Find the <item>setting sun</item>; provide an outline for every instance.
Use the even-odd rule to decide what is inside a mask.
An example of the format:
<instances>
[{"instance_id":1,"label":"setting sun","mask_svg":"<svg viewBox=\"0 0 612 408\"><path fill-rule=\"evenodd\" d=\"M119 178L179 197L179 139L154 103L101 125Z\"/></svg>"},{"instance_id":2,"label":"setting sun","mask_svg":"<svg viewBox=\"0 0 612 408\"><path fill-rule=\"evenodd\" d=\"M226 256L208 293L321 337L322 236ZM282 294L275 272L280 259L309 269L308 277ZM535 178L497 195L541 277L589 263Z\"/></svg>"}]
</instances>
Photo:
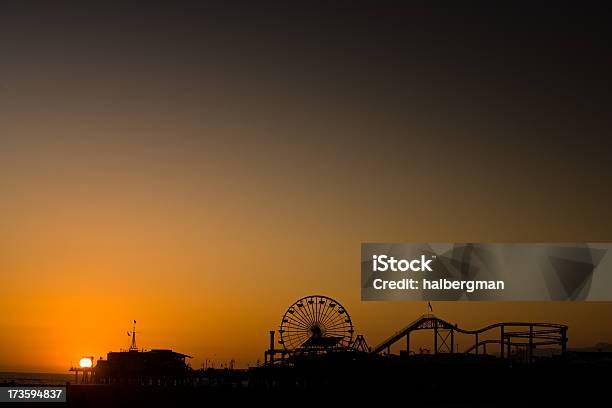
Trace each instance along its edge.
<instances>
[{"instance_id":1,"label":"setting sun","mask_svg":"<svg viewBox=\"0 0 612 408\"><path fill-rule=\"evenodd\" d=\"M84 368L88 368L92 367L92 361L90 358L84 357L80 359L79 363L80 367Z\"/></svg>"}]
</instances>

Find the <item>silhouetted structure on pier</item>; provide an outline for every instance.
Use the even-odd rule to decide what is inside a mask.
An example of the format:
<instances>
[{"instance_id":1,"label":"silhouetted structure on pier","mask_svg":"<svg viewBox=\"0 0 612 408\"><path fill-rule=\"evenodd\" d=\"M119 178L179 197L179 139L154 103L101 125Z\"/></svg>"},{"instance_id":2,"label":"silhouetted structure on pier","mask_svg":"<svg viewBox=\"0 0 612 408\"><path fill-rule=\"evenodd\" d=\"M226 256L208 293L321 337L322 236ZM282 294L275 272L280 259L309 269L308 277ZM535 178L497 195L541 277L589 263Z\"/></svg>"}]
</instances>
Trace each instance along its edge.
<instances>
[{"instance_id":1,"label":"silhouetted structure on pier","mask_svg":"<svg viewBox=\"0 0 612 408\"><path fill-rule=\"evenodd\" d=\"M354 328L348 312L337 300L323 296L307 296L293 303L282 317L279 331L269 331L269 348L265 352L265 364L245 370L235 369L232 362L227 367L192 369L186 362L190 356L169 350L138 351L135 340L135 327L131 334L132 341L129 350L108 353L107 358L98 360L90 377L94 383L70 388L68 394L78 407L87 403L109 406L109 401L138 399L145 405L157 404L162 400L166 405L210 403L212 397L244 397L247 404L262 396L262 403L274 396L280 401L310 398L329 391L343 390L343 394L360 401L364 393L401 395L412 405L494 406L496 402L513 399L514 403L523 402L522 395L533 394L546 406L553 400L566 403L566 391L595 388L604 389L605 375L612 367L612 353L593 351L567 351L567 326L553 323L513 322L499 322L474 330L464 329L432 314L425 314L371 348L362 334L354 335ZM411 338L418 331L428 335ZM347 403L344 396L338 403Z\"/></svg>"},{"instance_id":2,"label":"silhouetted structure on pier","mask_svg":"<svg viewBox=\"0 0 612 408\"><path fill-rule=\"evenodd\" d=\"M424 314L374 347L369 346L364 336L355 332L349 313L337 300L324 296L315 295L302 298L293 303L282 316L279 331L271 331L263 365L246 370L234 369L233 364L221 369L205 368L193 371L186 361L190 356L170 350L138 351L135 340L136 328L130 333L132 341L129 350L108 353L106 360L99 359L93 369L93 383L162 386L184 385L194 389L203 388L211 389L244 388L259 390L304 390L332 387L359 390L369 387L382 390L397 387L402 390L408 380L416 389L429 389L433 392L439 388L431 381L442 373L453 378L451 383L444 382L445 391L458 393L476 379L486 398L495 398L495 385L501 381L523 380L528 383L544 377L553 384L561 384L578 370L612 366L612 360L607 353L583 353L567 351L567 326L554 323L514 322L499 322L474 330L462 328L432 314ZM415 353L412 335L419 331L430 331L433 335L418 338L420 348ZM431 345L421 343L426 339Z\"/></svg>"},{"instance_id":3,"label":"silhouetted structure on pier","mask_svg":"<svg viewBox=\"0 0 612 408\"><path fill-rule=\"evenodd\" d=\"M372 353L390 353L391 346L405 338L406 344L406 352L410 354L410 336L413 332L423 330L431 330L433 334L433 353L459 353L455 345L455 333L473 336L473 343L462 353L472 353L477 355L481 353L487 354L487 345L499 345L499 357L520 359L525 362L533 363L534 350L539 347L550 346L558 346L560 354L564 356L567 349L567 326L553 323L511 322L503 322L495 323L480 329L472 330L462 329L456 324L452 324L431 314L427 314L420 317L401 330L395 333L372 349Z\"/></svg>"},{"instance_id":4,"label":"silhouetted structure on pier","mask_svg":"<svg viewBox=\"0 0 612 408\"><path fill-rule=\"evenodd\" d=\"M156 349L148 351L136 351L108 352L106 360L99 359L94 369L94 383L119 383L149 385L170 385L183 383L187 380L190 368L186 363L186 358L191 358L190 356L170 350Z\"/></svg>"},{"instance_id":5,"label":"silhouetted structure on pier","mask_svg":"<svg viewBox=\"0 0 612 408\"><path fill-rule=\"evenodd\" d=\"M128 351L108 352L106 360L99 359L93 370L93 382L100 384L111 384L116 383L146 385L172 385L183 384L188 380L191 369L186 362L186 358L191 358L191 356L166 349L155 349L148 351L139 351L136 342L136 320L134 320L133 331L127 333L131 338L131 343Z\"/></svg>"},{"instance_id":6,"label":"silhouetted structure on pier","mask_svg":"<svg viewBox=\"0 0 612 408\"><path fill-rule=\"evenodd\" d=\"M521 375L533 374L539 371L569 366L567 348L567 326L554 323L516 322L498 322L479 329L465 329L431 314L424 314L374 347L369 347L363 335L353 337L354 329L347 310L332 298L312 295L298 300L283 315L278 333L280 348L275 345L275 331L270 331L270 346L264 353L264 366L251 370L249 381L251 386L269 388L299 388L345 386L357 389L361 386L375 386L382 389L401 384L407 380L425 388L427 378L436 378L441 370L454 377L456 384L463 384L466 378L477 378L485 385L490 378L509 378L519 372L516 367L521 366ZM411 348L411 334L418 331L432 331L431 346L420 347L416 353ZM461 337L462 350L456 341Z\"/></svg>"},{"instance_id":7,"label":"silhouetted structure on pier","mask_svg":"<svg viewBox=\"0 0 612 408\"><path fill-rule=\"evenodd\" d=\"M465 329L450 323L432 314L424 314L371 349L362 335L358 335L353 339L354 328L347 310L337 301L325 296L313 295L300 299L290 306L283 316L279 330L281 348L275 348L275 331L270 331L270 347L264 354L265 364L293 364L297 355L346 352L369 353L376 355L391 356L391 347L405 338L405 350L400 351L400 356L410 357L415 354L428 354L431 349L433 355L456 354L455 361L462 355L487 355L491 345L496 345L500 359L511 359L515 362L533 363L535 349L557 347L557 354L565 356L567 349L567 326L554 323L518 322L498 322L476 330ZM432 346L428 349L421 348L418 353L413 353L410 348L411 333L424 330L432 330ZM459 351L456 341L456 334L469 337L468 345L463 351Z\"/></svg>"}]
</instances>

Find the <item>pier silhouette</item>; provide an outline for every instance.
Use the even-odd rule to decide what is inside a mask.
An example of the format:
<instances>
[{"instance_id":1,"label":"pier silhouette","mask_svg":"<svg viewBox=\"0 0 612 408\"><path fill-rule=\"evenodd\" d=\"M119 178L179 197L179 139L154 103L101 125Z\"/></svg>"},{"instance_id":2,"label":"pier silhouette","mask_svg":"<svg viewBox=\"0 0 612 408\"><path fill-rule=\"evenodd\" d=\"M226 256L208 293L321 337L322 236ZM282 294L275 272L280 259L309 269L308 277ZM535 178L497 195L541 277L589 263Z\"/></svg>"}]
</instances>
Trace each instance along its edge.
<instances>
[{"instance_id":1,"label":"pier silhouette","mask_svg":"<svg viewBox=\"0 0 612 408\"><path fill-rule=\"evenodd\" d=\"M348 311L339 301L323 295L312 295L301 298L288 307L282 315L278 329L269 331L269 347L264 352L263 364L246 369L235 368L233 363L217 368L210 367L192 368L187 361L192 356L167 349L139 350L135 341L135 326L130 334L131 344L128 349L109 353L106 359L99 358L92 367L84 369L81 381L68 385L68 405L104 406L119 398L146 403L164 402L168 404L200 402L218 397L224 399L267 400L288 395L310 395L342 389L346 398L357 400L365 392L406 394L412 404L438 405L453 404L475 406L499 405L501 389L506 401L515 401L523 392L535 395L533 401L549 401L581 398L579 388L598 386L604 379L598 374L612 367L612 353L592 350L573 351L567 347L569 326L547 322L497 322L478 329L467 329L435 315L430 303L428 311L375 345L370 346L364 334L357 334ZM412 345L411 338L416 332L429 333L429 345L420 343L418 349ZM463 349L455 341L461 336ZM518 395L514 390L517 386L522 390Z\"/></svg>"}]
</instances>

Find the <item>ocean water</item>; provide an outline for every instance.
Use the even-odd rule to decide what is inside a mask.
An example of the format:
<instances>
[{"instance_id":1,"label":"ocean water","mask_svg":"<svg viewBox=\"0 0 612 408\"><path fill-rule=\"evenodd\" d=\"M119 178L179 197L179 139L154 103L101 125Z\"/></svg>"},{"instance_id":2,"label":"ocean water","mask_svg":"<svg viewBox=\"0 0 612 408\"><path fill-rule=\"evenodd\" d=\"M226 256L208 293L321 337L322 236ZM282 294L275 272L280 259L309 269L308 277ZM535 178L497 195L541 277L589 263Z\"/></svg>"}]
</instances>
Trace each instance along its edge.
<instances>
[{"instance_id":1,"label":"ocean water","mask_svg":"<svg viewBox=\"0 0 612 408\"><path fill-rule=\"evenodd\" d=\"M12 383L26 385L65 385L67 381L74 383L74 374L40 373L7 372L0 372L0 385L7 383Z\"/></svg>"}]
</instances>

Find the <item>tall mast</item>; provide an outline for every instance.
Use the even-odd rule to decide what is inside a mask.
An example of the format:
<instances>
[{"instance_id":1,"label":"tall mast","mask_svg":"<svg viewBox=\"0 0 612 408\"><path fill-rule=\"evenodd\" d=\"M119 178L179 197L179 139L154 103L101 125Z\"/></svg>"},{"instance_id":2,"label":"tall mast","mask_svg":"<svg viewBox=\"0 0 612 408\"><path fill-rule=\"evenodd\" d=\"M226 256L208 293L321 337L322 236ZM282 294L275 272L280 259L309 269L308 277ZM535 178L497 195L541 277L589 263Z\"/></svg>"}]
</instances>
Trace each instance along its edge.
<instances>
[{"instance_id":1,"label":"tall mast","mask_svg":"<svg viewBox=\"0 0 612 408\"><path fill-rule=\"evenodd\" d=\"M128 350L133 351L138 351L138 349L136 343L136 332L135 330L136 320L134 320L133 323L132 339L130 349Z\"/></svg>"}]
</instances>

